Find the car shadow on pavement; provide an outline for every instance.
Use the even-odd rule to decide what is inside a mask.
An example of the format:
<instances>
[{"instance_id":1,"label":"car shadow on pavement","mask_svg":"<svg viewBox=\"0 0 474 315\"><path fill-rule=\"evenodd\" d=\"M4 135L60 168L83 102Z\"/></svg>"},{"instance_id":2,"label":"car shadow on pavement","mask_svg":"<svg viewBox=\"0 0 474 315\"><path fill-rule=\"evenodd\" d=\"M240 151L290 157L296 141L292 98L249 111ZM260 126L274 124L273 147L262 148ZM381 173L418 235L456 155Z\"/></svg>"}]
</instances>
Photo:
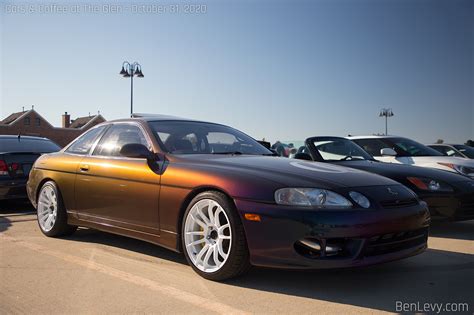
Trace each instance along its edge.
<instances>
[{"instance_id":1,"label":"car shadow on pavement","mask_svg":"<svg viewBox=\"0 0 474 315\"><path fill-rule=\"evenodd\" d=\"M131 238L109 233L87 228L79 228L73 235L62 238L68 240L92 243L100 244L123 249L134 252L182 264L187 264L186 260L183 255L154 244L147 242Z\"/></svg>"},{"instance_id":2,"label":"car shadow on pavement","mask_svg":"<svg viewBox=\"0 0 474 315\"><path fill-rule=\"evenodd\" d=\"M35 211L31 204L26 200L0 200L0 232L6 231L11 227L14 222L30 221L30 219L21 219L15 220L14 217L19 216L24 216L30 214Z\"/></svg>"},{"instance_id":3,"label":"car shadow on pavement","mask_svg":"<svg viewBox=\"0 0 474 315\"><path fill-rule=\"evenodd\" d=\"M0 216L0 233L5 231L9 229L12 225L12 224L9 218Z\"/></svg>"},{"instance_id":4,"label":"car shadow on pavement","mask_svg":"<svg viewBox=\"0 0 474 315\"><path fill-rule=\"evenodd\" d=\"M393 312L397 312L396 305L397 301L413 303L436 303L457 302L468 303L470 312L474 308L474 297L472 293L472 277L474 273L474 255L465 254L429 249L423 254L403 260L375 266L358 268L331 270L300 271L253 268L247 276L225 282L229 285L276 293L351 305Z\"/></svg>"},{"instance_id":5,"label":"car shadow on pavement","mask_svg":"<svg viewBox=\"0 0 474 315\"><path fill-rule=\"evenodd\" d=\"M430 229L430 236L435 237L455 239L468 240L474 240L474 219L469 221L447 222L432 222Z\"/></svg>"},{"instance_id":6,"label":"car shadow on pavement","mask_svg":"<svg viewBox=\"0 0 474 315\"><path fill-rule=\"evenodd\" d=\"M31 213L36 212L36 211L29 201L25 199L21 199L19 200L1 200L0 203L0 215L4 216L23 215Z\"/></svg>"}]
</instances>

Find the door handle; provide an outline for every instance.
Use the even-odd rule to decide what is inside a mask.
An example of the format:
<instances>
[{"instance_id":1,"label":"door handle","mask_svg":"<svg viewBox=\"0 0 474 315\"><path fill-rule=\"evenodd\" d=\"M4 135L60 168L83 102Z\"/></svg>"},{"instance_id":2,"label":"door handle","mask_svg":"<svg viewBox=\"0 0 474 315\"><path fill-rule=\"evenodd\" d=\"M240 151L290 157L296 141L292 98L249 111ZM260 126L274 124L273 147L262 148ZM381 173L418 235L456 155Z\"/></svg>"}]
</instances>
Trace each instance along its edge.
<instances>
[{"instance_id":1,"label":"door handle","mask_svg":"<svg viewBox=\"0 0 474 315\"><path fill-rule=\"evenodd\" d=\"M80 168L80 170L85 172L89 171L89 165L81 165Z\"/></svg>"}]
</instances>

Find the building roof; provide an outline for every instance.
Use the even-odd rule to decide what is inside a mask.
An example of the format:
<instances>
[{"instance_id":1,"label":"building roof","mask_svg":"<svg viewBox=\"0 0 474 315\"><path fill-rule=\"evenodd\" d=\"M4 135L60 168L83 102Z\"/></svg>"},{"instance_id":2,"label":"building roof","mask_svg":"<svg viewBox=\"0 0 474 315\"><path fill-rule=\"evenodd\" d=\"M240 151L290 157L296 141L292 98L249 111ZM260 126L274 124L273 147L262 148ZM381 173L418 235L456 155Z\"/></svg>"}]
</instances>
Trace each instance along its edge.
<instances>
[{"instance_id":1,"label":"building roof","mask_svg":"<svg viewBox=\"0 0 474 315\"><path fill-rule=\"evenodd\" d=\"M97 118L102 115L93 115L95 116L91 116L79 117L72 121L70 126L68 127L71 128L81 128L86 125L93 120Z\"/></svg>"},{"instance_id":2,"label":"building roof","mask_svg":"<svg viewBox=\"0 0 474 315\"><path fill-rule=\"evenodd\" d=\"M28 112L29 111L21 111L23 112L18 112L10 114L10 115L1 121L1 124L5 124L7 125L12 123L24 114Z\"/></svg>"}]
</instances>

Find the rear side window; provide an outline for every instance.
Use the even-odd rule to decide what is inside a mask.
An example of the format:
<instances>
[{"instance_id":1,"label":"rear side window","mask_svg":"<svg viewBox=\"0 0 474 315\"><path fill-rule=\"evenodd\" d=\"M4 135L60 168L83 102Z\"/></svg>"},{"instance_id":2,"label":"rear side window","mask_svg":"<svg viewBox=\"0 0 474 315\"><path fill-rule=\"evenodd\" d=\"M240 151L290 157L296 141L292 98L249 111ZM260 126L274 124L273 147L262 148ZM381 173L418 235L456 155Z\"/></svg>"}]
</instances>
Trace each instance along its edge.
<instances>
[{"instance_id":1,"label":"rear side window","mask_svg":"<svg viewBox=\"0 0 474 315\"><path fill-rule=\"evenodd\" d=\"M99 142L92 155L107 156L120 156L120 151L122 147L126 144L136 143L141 144L149 148L149 146L144 135L138 126L129 124L118 124L112 126L105 134Z\"/></svg>"},{"instance_id":2,"label":"rear side window","mask_svg":"<svg viewBox=\"0 0 474 315\"><path fill-rule=\"evenodd\" d=\"M60 150L59 146L50 140L46 139L38 139L18 138L14 138L0 139L0 152L25 152L44 153L55 152Z\"/></svg>"},{"instance_id":3,"label":"rear side window","mask_svg":"<svg viewBox=\"0 0 474 315\"><path fill-rule=\"evenodd\" d=\"M100 126L102 127L95 128L88 131L75 140L71 146L69 146L65 152L84 155L87 154L98 137L102 132L105 128L107 126Z\"/></svg>"}]
</instances>

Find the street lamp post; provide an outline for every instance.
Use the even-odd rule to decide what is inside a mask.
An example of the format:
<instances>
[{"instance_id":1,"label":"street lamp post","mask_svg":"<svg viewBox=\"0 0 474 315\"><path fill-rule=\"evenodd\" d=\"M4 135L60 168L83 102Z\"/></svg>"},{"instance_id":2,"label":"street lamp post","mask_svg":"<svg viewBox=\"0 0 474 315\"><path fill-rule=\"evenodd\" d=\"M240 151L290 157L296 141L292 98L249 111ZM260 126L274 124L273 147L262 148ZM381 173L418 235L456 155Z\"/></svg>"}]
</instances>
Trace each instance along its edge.
<instances>
[{"instance_id":1,"label":"street lamp post","mask_svg":"<svg viewBox=\"0 0 474 315\"><path fill-rule=\"evenodd\" d=\"M388 117L390 117L394 116L394 114L391 108L384 108L380 110L379 117L385 117L385 135L388 135Z\"/></svg>"},{"instance_id":2,"label":"street lamp post","mask_svg":"<svg viewBox=\"0 0 474 315\"><path fill-rule=\"evenodd\" d=\"M124 77L130 77L131 87L130 111L130 117L133 117L133 77L136 76L141 78L145 76L143 75L142 71L141 66L138 62L130 63L128 61L124 61L122 65L122 68L119 74L123 76Z\"/></svg>"}]
</instances>

